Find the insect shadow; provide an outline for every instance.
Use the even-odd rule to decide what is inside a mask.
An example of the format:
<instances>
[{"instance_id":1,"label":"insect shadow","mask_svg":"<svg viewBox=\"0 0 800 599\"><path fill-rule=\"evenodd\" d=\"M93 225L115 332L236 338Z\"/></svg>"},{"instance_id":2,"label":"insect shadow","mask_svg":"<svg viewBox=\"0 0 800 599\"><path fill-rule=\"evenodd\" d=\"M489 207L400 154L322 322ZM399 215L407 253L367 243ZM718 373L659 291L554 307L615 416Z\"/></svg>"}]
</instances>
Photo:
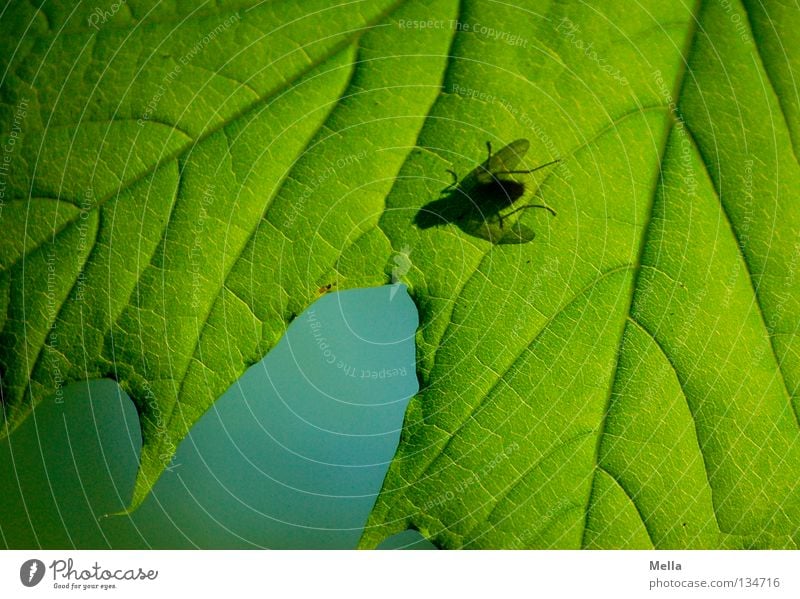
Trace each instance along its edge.
<instances>
[{"instance_id":1,"label":"insect shadow","mask_svg":"<svg viewBox=\"0 0 800 599\"><path fill-rule=\"evenodd\" d=\"M452 170L453 182L442 191L444 196L423 206L415 216L415 224L423 229L454 223L466 233L489 241L496 244L516 244L530 242L535 238L535 232L519 221L519 213L527 209L537 208L546 210L555 216L557 212L543 204L526 204L515 206L527 190L524 182L514 179L513 175L530 174L560 161L557 159L529 170L516 169L529 148L529 140L522 138L512 142L493 154L491 143L487 142L488 158L459 181L458 175Z\"/></svg>"}]
</instances>

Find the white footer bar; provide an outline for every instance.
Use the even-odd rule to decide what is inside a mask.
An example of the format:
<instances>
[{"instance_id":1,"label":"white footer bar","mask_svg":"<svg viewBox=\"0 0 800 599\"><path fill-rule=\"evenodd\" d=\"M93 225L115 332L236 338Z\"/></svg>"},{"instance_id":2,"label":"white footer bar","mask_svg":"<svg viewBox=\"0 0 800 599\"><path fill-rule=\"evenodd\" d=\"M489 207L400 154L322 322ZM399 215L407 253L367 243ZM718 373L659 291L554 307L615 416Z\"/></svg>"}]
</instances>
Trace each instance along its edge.
<instances>
[{"instance_id":1,"label":"white footer bar","mask_svg":"<svg viewBox=\"0 0 800 599\"><path fill-rule=\"evenodd\" d=\"M116 598L187 597L186 593L223 594L222 599L253 596L346 598L481 597L548 597L580 596L626 598L657 597L800 597L800 552L792 551L416 551L13 551L0 552L0 597L111 597Z\"/></svg>"}]
</instances>

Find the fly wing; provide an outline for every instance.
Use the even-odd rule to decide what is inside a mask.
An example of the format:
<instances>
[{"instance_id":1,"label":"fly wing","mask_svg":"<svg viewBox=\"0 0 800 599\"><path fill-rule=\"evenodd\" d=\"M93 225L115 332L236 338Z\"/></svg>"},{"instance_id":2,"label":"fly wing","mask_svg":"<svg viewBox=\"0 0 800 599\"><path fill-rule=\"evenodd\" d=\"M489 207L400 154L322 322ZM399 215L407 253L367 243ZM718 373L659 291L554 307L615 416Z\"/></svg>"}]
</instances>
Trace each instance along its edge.
<instances>
[{"instance_id":1,"label":"fly wing","mask_svg":"<svg viewBox=\"0 0 800 599\"><path fill-rule=\"evenodd\" d=\"M498 173L515 170L526 154L530 146L529 141L523 137L512 142L493 154L477 168L476 175L479 183L487 183L491 181L496 177Z\"/></svg>"},{"instance_id":2,"label":"fly wing","mask_svg":"<svg viewBox=\"0 0 800 599\"><path fill-rule=\"evenodd\" d=\"M518 220L512 223L505 222L501 227L499 216L495 215L487 218L479 218L467 219L459 223L462 230L469 234L479 238L487 240L496 245L505 244L520 244L532 241L536 235L534 231L522 223Z\"/></svg>"},{"instance_id":3,"label":"fly wing","mask_svg":"<svg viewBox=\"0 0 800 599\"><path fill-rule=\"evenodd\" d=\"M498 244L520 244L532 241L536 235L534 231L522 223L517 221L509 228L507 228L505 233L499 240Z\"/></svg>"}]
</instances>

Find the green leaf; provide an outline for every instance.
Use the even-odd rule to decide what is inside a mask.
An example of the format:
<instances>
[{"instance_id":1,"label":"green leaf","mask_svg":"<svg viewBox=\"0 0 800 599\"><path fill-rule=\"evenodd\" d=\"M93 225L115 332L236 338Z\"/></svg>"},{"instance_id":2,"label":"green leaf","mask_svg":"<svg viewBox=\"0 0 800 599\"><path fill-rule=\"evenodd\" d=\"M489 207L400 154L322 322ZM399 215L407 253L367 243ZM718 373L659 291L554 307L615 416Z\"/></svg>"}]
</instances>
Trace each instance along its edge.
<instances>
[{"instance_id":1,"label":"green leaf","mask_svg":"<svg viewBox=\"0 0 800 599\"><path fill-rule=\"evenodd\" d=\"M19 132L4 180L0 249L0 370L7 429L14 429L39 401L56 399L65 381L111 376L137 403L145 443L132 508L143 500L192 424L239 375L274 346L290 321L334 281L339 289L403 280L419 308L418 373L422 390L408 408L401 441L361 543L372 548L389 534L414 527L441 547L676 548L797 547L800 542L800 275L797 66L800 15L773 2L515 3L443 0L330 5L322 1L180 8L129 4L93 28L90 13L16 4L0 20L6 75L1 85L4 137ZM523 201L551 206L559 213L523 209L507 232L491 214L483 226L449 217L420 226L455 171L463 176L484 160L487 139L498 148L520 137L531 141L524 169L561 157L559 165L522 178L531 190Z\"/></svg>"}]
</instances>

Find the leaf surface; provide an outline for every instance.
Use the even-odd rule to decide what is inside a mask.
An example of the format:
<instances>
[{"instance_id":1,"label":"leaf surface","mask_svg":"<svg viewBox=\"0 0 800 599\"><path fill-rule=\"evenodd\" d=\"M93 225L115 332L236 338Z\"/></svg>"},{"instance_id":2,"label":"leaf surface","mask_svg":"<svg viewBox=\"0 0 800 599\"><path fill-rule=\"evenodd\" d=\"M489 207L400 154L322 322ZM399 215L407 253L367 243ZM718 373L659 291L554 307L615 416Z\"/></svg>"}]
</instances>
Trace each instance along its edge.
<instances>
[{"instance_id":1,"label":"leaf surface","mask_svg":"<svg viewBox=\"0 0 800 599\"><path fill-rule=\"evenodd\" d=\"M366 2L334 6L321 1L188 6L129 4L95 27L90 9L14 4L0 20L5 74L0 92L5 138L18 131L4 187L0 248L0 368L6 427L13 430L38 402L55 398L66 381L110 376L134 398L142 423L142 463L131 507L143 500L193 423L238 376L277 343L288 323L334 281L338 289L387 283L399 274L419 308L418 368L421 390L408 407L401 443L361 542L371 548L391 533L415 527L441 547L637 548L796 547L800 541L800 337L800 220L798 163L797 14L775 3L500 3L484 1ZM541 210L522 210L518 225L537 234L527 243L494 244L451 221L420 228L419 218L450 181L447 168L465 175L485 159L485 141L499 148L520 136L531 140L524 169L561 157L558 167L528 176L529 200L556 208L556 219Z\"/></svg>"}]
</instances>

